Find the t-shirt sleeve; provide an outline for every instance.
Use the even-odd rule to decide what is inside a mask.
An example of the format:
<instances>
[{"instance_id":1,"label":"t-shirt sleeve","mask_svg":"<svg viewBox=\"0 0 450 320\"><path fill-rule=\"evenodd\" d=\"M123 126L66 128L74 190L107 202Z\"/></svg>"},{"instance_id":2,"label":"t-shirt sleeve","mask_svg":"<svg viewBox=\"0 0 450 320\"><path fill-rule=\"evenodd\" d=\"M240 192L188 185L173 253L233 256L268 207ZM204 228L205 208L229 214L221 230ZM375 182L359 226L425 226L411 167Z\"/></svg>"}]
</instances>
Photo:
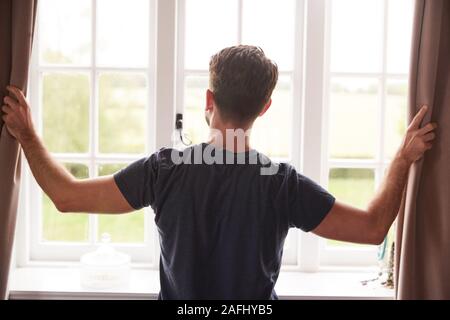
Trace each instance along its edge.
<instances>
[{"instance_id":1,"label":"t-shirt sleeve","mask_svg":"<svg viewBox=\"0 0 450 320\"><path fill-rule=\"evenodd\" d=\"M296 172L296 170L292 168L287 176L287 181L289 208L289 221L290 227L295 227L307 232L314 230L323 220L330 211L335 202L335 198L327 191L315 182L312 180Z\"/></svg>"},{"instance_id":2,"label":"t-shirt sleeve","mask_svg":"<svg viewBox=\"0 0 450 320\"><path fill-rule=\"evenodd\" d=\"M132 163L123 169L114 174L114 179L118 187L122 194L128 202L134 209L138 210L144 207L153 205L155 198L155 188L158 171L158 157L156 152L149 157L143 158Z\"/></svg>"}]
</instances>

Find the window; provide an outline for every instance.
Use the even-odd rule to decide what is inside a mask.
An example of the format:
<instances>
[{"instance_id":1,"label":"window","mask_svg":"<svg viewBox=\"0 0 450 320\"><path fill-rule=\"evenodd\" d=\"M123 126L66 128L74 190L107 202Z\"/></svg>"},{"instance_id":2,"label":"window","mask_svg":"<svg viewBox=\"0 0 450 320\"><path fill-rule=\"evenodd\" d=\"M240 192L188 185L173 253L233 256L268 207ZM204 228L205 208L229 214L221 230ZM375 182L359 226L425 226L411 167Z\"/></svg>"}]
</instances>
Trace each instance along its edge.
<instances>
[{"instance_id":1,"label":"window","mask_svg":"<svg viewBox=\"0 0 450 320\"><path fill-rule=\"evenodd\" d=\"M276 160L291 162L301 172L325 186L339 199L357 206L364 206L378 185L405 131L407 79L412 0L44 0L40 0L31 71L29 94L36 123L47 147L76 177L85 178L111 174L160 147L170 145L176 112L184 114L185 133L197 144L207 137L208 129L204 120L205 93L208 86L208 63L211 55L224 47L241 43L261 46L279 66L280 74L270 110L255 123L252 139L253 146ZM24 201L28 202L29 254L30 260L78 260L81 254L92 249L106 231L120 250L130 253L134 262L145 262L157 268L158 242L151 208L121 216L71 214L60 215L49 199L43 194L28 172ZM313 235L291 230L285 244L283 266L297 270L316 271L320 265L376 265L376 247L352 245L320 239Z\"/></svg>"},{"instance_id":2,"label":"window","mask_svg":"<svg viewBox=\"0 0 450 320\"><path fill-rule=\"evenodd\" d=\"M31 97L37 123L45 144L57 160L61 161L72 174L80 179L112 174L154 149L149 134L149 127L154 124L151 109L153 92L150 86L154 76L150 41L154 37L151 20L154 13L150 2L145 0L63 0L42 0L40 4L31 81ZM31 255L33 259L61 259L61 251L65 259L78 259L81 253L90 250L92 246L99 242L103 233L109 233L113 243L132 254L133 260L150 262L153 257L155 243L151 209L146 209L126 215L110 215L60 214L47 196L33 182L30 192L32 203Z\"/></svg>"},{"instance_id":3,"label":"window","mask_svg":"<svg viewBox=\"0 0 450 320\"><path fill-rule=\"evenodd\" d=\"M406 111L407 79L413 8L413 1L409 0L331 0L329 8L328 41L329 51L326 74L326 105L328 112L327 126L328 132L328 188L338 199L359 207L365 207L382 180L389 162L399 145L406 129ZM341 264L343 254L352 258L353 264L364 263L368 261L376 262L376 247L350 244L323 240L322 245L322 263Z\"/></svg>"}]
</instances>

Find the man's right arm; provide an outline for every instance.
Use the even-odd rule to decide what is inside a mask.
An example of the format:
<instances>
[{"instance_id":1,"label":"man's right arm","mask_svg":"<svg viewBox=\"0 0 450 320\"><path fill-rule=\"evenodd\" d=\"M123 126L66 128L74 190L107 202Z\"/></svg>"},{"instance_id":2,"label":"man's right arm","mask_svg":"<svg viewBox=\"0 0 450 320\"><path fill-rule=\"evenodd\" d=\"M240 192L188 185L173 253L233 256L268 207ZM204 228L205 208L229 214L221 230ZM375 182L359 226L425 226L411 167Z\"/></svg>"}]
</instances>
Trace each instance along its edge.
<instances>
[{"instance_id":1,"label":"man's right arm","mask_svg":"<svg viewBox=\"0 0 450 320\"><path fill-rule=\"evenodd\" d=\"M115 182L112 176L83 180L77 180L60 164L51 156L34 130L30 109L26 100L23 94L19 89L12 87L8 87L8 91L16 98L7 97L3 100L5 104L2 108L6 115L3 118L8 131L18 140L23 149L31 170L36 180L45 193L46 193L61 212L117 213L126 213L134 210L124 197Z\"/></svg>"},{"instance_id":2,"label":"man's right arm","mask_svg":"<svg viewBox=\"0 0 450 320\"><path fill-rule=\"evenodd\" d=\"M435 133L433 132L437 125L433 123L428 124L421 128L420 125L427 111L428 107L422 107L411 123L408 129L402 145L396 154L389 168L384 180L377 193L368 206L366 210L355 208L337 201L331 210L325 218L313 232L322 237L343 241L362 243L378 244L382 242L390 227L395 219L400 208L403 192L405 188L408 176L408 172L411 164L420 159L426 151L432 147L432 141L435 137Z\"/></svg>"},{"instance_id":3,"label":"man's right arm","mask_svg":"<svg viewBox=\"0 0 450 320\"><path fill-rule=\"evenodd\" d=\"M61 164L54 160L42 143L41 139L36 134L29 137L21 139L20 141L31 170L37 182L54 203L58 210L62 212L115 213L126 213L134 210L125 199L116 184L113 177L111 176L82 180L75 179Z\"/></svg>"}]
</instances>

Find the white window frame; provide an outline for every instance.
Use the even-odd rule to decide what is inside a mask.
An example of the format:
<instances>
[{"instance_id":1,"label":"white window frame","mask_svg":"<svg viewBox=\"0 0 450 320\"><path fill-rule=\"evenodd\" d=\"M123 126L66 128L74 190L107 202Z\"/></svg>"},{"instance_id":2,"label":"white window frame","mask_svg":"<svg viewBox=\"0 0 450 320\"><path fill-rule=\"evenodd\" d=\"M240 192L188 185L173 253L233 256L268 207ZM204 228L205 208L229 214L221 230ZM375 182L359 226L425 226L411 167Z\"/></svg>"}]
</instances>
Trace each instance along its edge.
<instances>
[{"instance_id":1,"label":"white window frame","mask_svg":"<svg viewBox=\"0 0 450 320\"><path fill-rule=\"evenodd\" d=\"M328 90L330 75L329 68L330 0L297 0L296 17L294 68L289 74L292 78L293 92L292 139L291 162L305 175L325 186L328 180L328 169L335 164L328 161L327 145L328 131ZM147 151L157 150L162 147L171 145L171 138L176 112L183 112L184 104L184 0L150 0L150 24L149 67L140 69L126 69L130 71L146 71L149 90L148 123L148 136ZM24 176L22 187L17 243L18 265L23 266L48 261L77 261L82 253L94 249L96 243L84 244L42 244L38 240L35 208L42 206L39 198L35 196L39 189L24 161ZM291 229L289 238L293 239L286 249L283 270L315 272L325 265L374 266L375 250L364 253L349 250L337 253L324 249L323 240L311 233L305 233ZM147 241L145 245L117 244L118 249L130 253L133 261L154 269L158 269L159 253L158 236L153 223L153 214L149 212L146 218ZM37 29L31 65L29 99L32 106L34 119L40 132L41 109L37 108L39 104L40 88L36 86L43 71L63 71L68 68L51 67L39 68L38 63L39 33ZM136 156L131 157L115 155L103 158L76 158L64 157L56 155L59 160L85 161L93 171L95 160L122 162L134 160ZM91 108L90 121L96 121L97 103L94 95L90 104L96 108ZM105 68L84 68L94 80L98 71L105 71ZM96 16L95 12L96 0L91 0L94 6L92 32L95 41ZM386 162L375 161L372 165L380 170L387 166ZM95 65L95 43L93 43L92 64ZM387 73L374 75L386 81ZM96 92L95 81L91 81L92 92ZM242 26L242 16L239 12L239 25ZM237 0L242 11L242 0ZM96 226L92 224L91 237L93 231ZM115 68L106 71L119 71ZM382 177L377 175L377 182Z\"/></svg>"}]
</instances>

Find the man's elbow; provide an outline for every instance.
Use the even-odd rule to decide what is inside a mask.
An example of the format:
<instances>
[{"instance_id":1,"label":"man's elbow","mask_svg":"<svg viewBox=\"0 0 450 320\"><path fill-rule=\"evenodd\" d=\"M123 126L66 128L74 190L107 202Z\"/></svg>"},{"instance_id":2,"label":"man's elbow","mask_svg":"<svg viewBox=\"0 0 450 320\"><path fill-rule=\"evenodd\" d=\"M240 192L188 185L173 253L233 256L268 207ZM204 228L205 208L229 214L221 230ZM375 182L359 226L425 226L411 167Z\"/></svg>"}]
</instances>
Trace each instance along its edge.
<instances>
[{"instance_id":1,"label":"man's elbow","mask_svg":"<svg viewBox=\"0 0 450 320\"><path fill-rule=\"evenodd\" d=\"M370 237L369 242L369 244L375 245L379 245L382 244L385 238L386 234L382 232L374 232L374 234Z\"/></svg>"},{"instance_id":2,"label":"man's elbow","mask_svg":"<svg viewBox=\"0 0 450 320\"><path fill-rule=\"evenodd\" d=\"M62 213L73 213L80 212L80 201L77 199L72 195L73 196L68 196L52 199L53 202L57 210Z\"/></svg>"},{"instance_id":3,"label":"man's elbow","mask_svg":"<svg viewBox=\"0 0 450 320\"><path fill-rule=\"evenodd\" d=\"M369 222L369 232L367 232L368 238L368 243L374 245L380 245L384 240L388 231L385 227L380 224L378 217L378 215L370 213L368 214L371 215Z\"/></svg>"},{"instance_id":4,"label":"man's elbow","mask_svg":"<svg viewBox=\"0 0 450 320\"><path fill-rule=\"evenodd\" d=\"M69 184L64 187L64 191L56 194L53 194L51 198L57 210L62 213L79 212L81 202L76 188L76 184Z\"/></svg>"},{"instance_id":5,"label":"man's elbow","mask_svg":"<svg viewBox=\"0 0 450 320\"><path fill-rule=\"evenodd\" d=\"M53 201L56 208L59 212L64 213L74 212L75 211L69 201L60 199Z\"/></svg>"}]
</instances>

